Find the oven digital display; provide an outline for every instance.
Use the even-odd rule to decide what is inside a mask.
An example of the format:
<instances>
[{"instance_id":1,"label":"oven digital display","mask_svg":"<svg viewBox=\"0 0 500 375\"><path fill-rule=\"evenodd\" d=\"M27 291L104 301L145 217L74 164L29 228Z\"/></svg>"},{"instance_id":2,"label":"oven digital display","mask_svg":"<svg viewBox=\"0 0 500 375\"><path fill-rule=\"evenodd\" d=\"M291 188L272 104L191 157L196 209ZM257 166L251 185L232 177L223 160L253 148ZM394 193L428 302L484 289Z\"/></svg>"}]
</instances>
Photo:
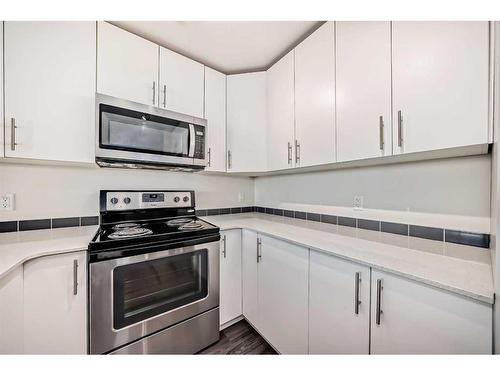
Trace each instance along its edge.
<instances>
[{"instance_id":1,"label":"oven digital display","mask_svg":"<svg viewBox=\"0 0 500 375\"><path fill-rule=\"evenodd\" d=\"M142 194L142 202L164 202L164 194L162 193L144 193L146 194Z\"/></svg>"}]
</instances>

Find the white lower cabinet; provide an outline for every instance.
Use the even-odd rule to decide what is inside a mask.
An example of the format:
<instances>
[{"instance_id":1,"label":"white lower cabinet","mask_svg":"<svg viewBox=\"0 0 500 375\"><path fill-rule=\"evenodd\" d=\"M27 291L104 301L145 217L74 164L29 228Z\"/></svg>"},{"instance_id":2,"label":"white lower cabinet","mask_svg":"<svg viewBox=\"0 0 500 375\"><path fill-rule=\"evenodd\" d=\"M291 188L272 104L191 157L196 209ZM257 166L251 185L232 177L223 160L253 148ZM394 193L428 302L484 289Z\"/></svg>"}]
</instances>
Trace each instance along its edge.
<instances>
[{"instance_id":1,"label":"white lower cabinet","mask_svg":"<svg viewBox=\"0 0 500 375\"><path fill-rule=\"evenodd\" d=\"M492 354L492 309L490 305L471 300L464 297L415 282L380 271L372 270L371 315L371 354Z\"/></svg>"},{"instance_id":2,"label":"white lower cabinet","mask_svg":"<svg viewBox=\"0 0 500 375\"><path fill-rule=\"evenodd\" d=\"M85 354L87 349L87 270L86 251L77 252L43 257L32 260L24 264L24 352L30 354Z\"/></svg>"},{"instance_id":3,"label":"white lower cabinet","mask_svg":"<svg viewBox=\"0 0 500 375\"><path fill-rule=\"evenodd\" d=\"M243 314L246 320L250 322L255 328L260 329L258 302L258 263L256 262L257 256L257 234L258 233L243 229L242 232L242 304Z\"/></svg>"},{"instance_id":4,"label":"white lower cabinet","mask_svg":"<svg viewBox=\"0 0 500 375\"><path fill-rule=\"evenodd\" d=\"M323 253L310 251L309 306L309 354L369 354L370 295L370 268Z\"/></svg>"},{"instance_id":5,"label":"white lower cabinet","mask_svg":"<svg viewBox=\"0 0 500 375\"><path fill-rule=\"evenodd\" d=\"M220 264L220 326L242 315L242 306L241 259L241 230L235 229L221 232Z\"/></svg>"},{"instance_id":6,"label":"white lower cabinet","mask_svg":"<svg viewBox=\"0 0 500 375\"><path fill-rule=\"evenodd\" d=\"M0 279L0 354L22 354L23 352L23 298L23 266L18 266Z\"/></svg>"}]
</instances>

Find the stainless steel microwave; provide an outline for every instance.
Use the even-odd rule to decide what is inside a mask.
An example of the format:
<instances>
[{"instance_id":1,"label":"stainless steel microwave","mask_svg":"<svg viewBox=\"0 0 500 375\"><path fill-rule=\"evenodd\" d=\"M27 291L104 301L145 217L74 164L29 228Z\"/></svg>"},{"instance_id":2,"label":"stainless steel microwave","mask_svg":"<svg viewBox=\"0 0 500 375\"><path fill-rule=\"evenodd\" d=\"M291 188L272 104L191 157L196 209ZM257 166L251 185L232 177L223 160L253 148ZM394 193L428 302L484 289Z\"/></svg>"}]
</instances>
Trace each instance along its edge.
<instances>
[{"instance_id":1,"label":"stainless steel microwave","mask_svg":"<svg viewBox=\"0 0 500 375\"><path fill-rule=\"evenodd\" d=\"M203 170L206 165L205 153L206 131L206 120L158 108L124 100L101 94L96 94L96 163L103 167L143 168L188 171Z\"/></svg>"}]
</instances>

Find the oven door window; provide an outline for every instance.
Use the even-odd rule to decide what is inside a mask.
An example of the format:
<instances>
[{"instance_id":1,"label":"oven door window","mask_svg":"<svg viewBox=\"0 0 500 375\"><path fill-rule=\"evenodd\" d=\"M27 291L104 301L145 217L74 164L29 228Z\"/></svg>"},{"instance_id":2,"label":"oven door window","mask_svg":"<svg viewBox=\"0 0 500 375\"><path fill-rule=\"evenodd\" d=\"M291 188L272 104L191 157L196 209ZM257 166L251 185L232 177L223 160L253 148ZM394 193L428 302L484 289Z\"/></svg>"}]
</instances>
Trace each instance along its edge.
<instances>
[{"instance_id":1,"label":"oven door window","mask_svg":"<svg viewBox=\"0 0 500 375\"><path fill-rule=\"evenodd\" d=\"M100 107L100 147L110 149L155 154L188 157L189 153L189 124L184 122L143 113L101 104Z\"/></svg>"},{"instance_id":2,"label":"oven door window","mask_svg":"<svg viewBox=\"0 0 500 375\"><path fill-rule=\"evenodd\" d=\"M116 267L113 272L113 325L116 330L204 298L208 295L208 258L207 249L198 251Z\"/></svg>"}]
</instances>

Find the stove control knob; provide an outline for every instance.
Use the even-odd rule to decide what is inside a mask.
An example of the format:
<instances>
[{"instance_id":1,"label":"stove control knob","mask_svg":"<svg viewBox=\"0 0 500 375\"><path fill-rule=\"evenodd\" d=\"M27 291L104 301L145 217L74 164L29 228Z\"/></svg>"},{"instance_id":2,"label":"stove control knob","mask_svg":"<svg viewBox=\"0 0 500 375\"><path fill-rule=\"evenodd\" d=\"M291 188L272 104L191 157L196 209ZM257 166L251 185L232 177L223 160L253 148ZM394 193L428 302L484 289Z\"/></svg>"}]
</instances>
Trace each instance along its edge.
<instances>
[{"instance_id":1,"label":"stove control knob","mask_svg":"<svg viewBox=\"0 0 500 375\"><path fill-rule=\"evenodd\" d=\"M112 198L110 199L112 200L110 200L112 204L117 204L118 202L118 198L114 197Z\"/></svg>"},{"instance_id":2,"label":"stove control knob","mask_svg":"<svg viewBox=\"0 0 500 375\"><path fill-rule=\"evenodd\" d=\"M174 202L177 203L181 200L180 199L177 195L175 198L174 196Z\"/></svg>"},{"instance_id":3,"label":"stove control knob","mask_svg":"<svg viewBox=\"0 0 500 375\"><path fill-rule=\"evenodd\" d=\"M132 200L128 197L125 197L123 201L124 201L125 204L129 204L131 201Z\"/></svg>"},{"instance_id":4,"label":"stove control knob","mask_svg":"<svg viewBox=\"0 0 500 375\"><path fill-rule=\"evenodd\" d=\"M183 199L184 202L188 202L189 201L189 197L185 196Z\"/></svg>"}]
</instances>

